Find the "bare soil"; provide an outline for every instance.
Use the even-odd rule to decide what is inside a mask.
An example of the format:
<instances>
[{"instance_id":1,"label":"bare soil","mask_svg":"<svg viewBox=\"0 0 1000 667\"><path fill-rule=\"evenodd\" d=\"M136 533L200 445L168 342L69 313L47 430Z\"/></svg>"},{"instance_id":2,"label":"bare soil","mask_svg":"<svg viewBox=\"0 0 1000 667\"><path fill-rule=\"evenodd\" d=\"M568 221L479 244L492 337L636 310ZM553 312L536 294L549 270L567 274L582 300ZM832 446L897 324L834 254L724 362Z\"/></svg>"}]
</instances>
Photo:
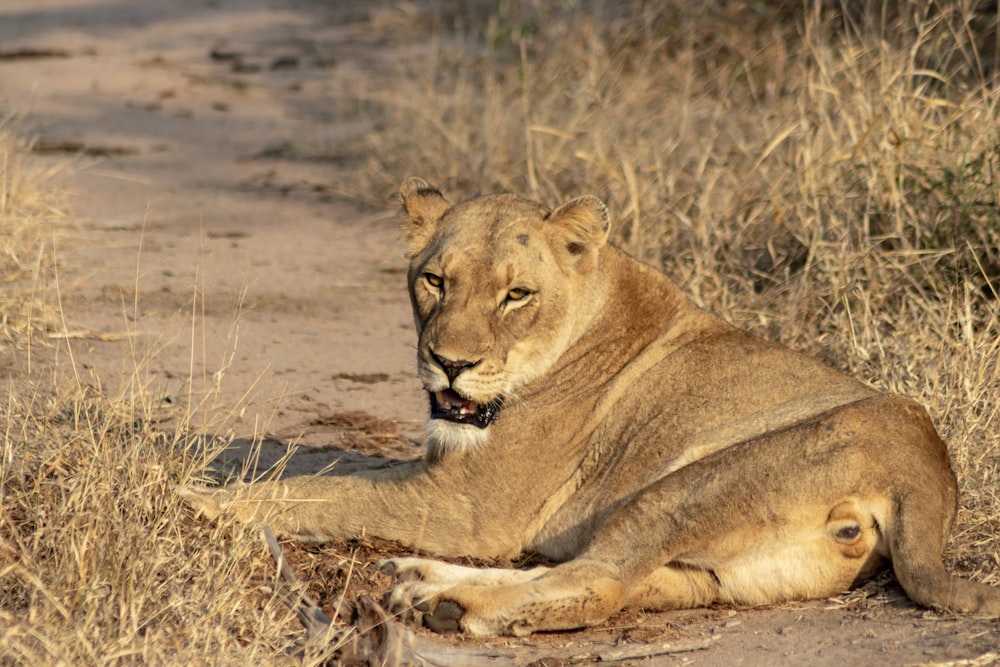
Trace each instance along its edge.
<instances>
[{"instance_id":1,"label":"bare soil","mask_svg":"<svg viewBox=\"0 0 1000 667\"><path fill-rule=\"evenodd\" d=\"M124 0L5 0L0 11L0 110L16 112L36 139L35 150L58 165L70 157L74 167L64 180L77 237L63 246L60 287L73 362L109 392L135 373L169 406L228 415L237 442L228 463L241 461L255 435L266 434L260 465L268 466L296 442L305 444L288 463L291 472L315 471L339 458L342 470L421 455L417 443L426 406L414 374L414 339L397 230L395 192L371 192L360 202L345 194L342 179L365 158L356 143L377 121L351 102L351 91L392 85L395 61L433 50L433 34L413 34L404 47L386 40L367 2L180 0L141 3ZM708 649L648 659L649 664L994 664L1000 642L996 624L934 613L912 605L888 576L841 598L763 609L708 609L669 613L623 613L594 630L485 641L451 637L440 641L497 649L497 664L570 664L595 661L622 642L656 643L712 637ZM320 547L285 544L290 560L329 613L361 591L380 596L391 584L370 563L395 547L379 543L344 542ZM212 404L189 405L188 377L217 390ZM404 2L377 10L384 13L430 11Z\"/></svg>"}]
</instances>

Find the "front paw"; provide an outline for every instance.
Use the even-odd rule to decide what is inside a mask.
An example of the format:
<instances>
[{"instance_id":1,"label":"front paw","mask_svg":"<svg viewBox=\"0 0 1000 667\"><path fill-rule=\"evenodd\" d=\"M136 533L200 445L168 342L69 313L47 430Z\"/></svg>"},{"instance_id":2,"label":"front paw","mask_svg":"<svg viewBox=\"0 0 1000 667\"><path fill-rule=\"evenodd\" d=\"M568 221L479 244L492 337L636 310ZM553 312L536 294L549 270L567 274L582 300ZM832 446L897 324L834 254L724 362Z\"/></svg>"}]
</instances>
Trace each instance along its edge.
<instances>
[{"instance_id":1,"label":"front paw","mask_svg":"<svg viewBox=\"0 0 1000 667\"><path fill-rule=\"evenodd\" d=\"M464 629L461 622L465 612L464 608L453 600L447 599L446 593L450 586L435 585L417 581L397 585L387 596L386 606L389 611L405 621L413 620L436 632L444 634L460 632Z\"/></svg>"},{"instance_id":2,"label":"front paw","mask_svg":"<svg viewBox=\"0 0 1000 667\"><path fill-rule=\"evenodd\" d=\"M210 520L214 520L224 513L231 507L235 492L225 488L211 488L200 485L185 485L176 487L175 491L186 502L195 509L197 515L202 515Z\"/></svg>"}]
</instances>

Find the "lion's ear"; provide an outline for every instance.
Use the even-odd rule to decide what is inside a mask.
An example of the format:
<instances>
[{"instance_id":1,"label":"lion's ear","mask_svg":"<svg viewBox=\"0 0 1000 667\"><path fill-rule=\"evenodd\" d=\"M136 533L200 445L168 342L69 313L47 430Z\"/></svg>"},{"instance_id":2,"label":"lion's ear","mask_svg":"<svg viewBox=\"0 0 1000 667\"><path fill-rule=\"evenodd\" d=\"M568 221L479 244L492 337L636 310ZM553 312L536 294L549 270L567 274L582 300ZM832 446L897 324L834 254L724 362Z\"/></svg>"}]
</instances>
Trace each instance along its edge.
<instances>
[{"instance_id":1,"label":"lion's ear","mask_svg":"<svg viewBox=\"0 0 1000 667\"><path fill-rule=\"evenodd\" d=\"M439 190L422 179L410 176L400 187L400 196L407 218L403 225L402 234L409 256L415 255L427 246L436 229L436 223L451 205Z\"/></svg>"},{"instance_id":2,"label":"lion's ear","mask_svg":"<svg viewBox=\"0 0 1000 667\"><path fill-rule=\"evenodd\" d=\"M587 195L572 200L560 206L548 215L547 219L553 226L567 253L572 257L577 258L581 269L588 269L596 259L597 253L607 241L610 229L610 217L606 206L598 197Z\"/></svg>"}]
</instances>

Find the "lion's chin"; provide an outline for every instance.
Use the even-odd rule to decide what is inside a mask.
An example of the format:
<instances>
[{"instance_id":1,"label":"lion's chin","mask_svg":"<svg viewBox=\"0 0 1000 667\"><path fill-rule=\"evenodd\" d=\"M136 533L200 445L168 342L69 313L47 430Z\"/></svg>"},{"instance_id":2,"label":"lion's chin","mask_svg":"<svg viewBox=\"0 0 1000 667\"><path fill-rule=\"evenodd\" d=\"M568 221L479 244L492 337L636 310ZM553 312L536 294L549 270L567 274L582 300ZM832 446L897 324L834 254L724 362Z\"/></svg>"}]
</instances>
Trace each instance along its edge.
<instances>
[{"instance_id":1,"label":"lion's chin","mask_svg":"<svg viewBox=\"0 0 1000 667\"><path fill-rule=\"evenodd\" d=\"M431 420L442 420L458 424L474 426L479 429L485 429L498 418L503 406L503 399L496 399L484 404L478 404L461 396L451 388L435 392L429 392L430 402L430 414Z\"/></svg>"},{"instance_id":2,"label":"lion's chin","mask_svg":"<svg viewBox=\"0 0 1000 667\"><path fill-rule=\"evenodd\" d=\"M480 428L471 425L438 419L431 419L427 425L426 443L428 459L432 461L438 460L450 452L455 452L472 449L483 445L488 441L490 432L488 429Z\"/></svg>"}]
</instances>

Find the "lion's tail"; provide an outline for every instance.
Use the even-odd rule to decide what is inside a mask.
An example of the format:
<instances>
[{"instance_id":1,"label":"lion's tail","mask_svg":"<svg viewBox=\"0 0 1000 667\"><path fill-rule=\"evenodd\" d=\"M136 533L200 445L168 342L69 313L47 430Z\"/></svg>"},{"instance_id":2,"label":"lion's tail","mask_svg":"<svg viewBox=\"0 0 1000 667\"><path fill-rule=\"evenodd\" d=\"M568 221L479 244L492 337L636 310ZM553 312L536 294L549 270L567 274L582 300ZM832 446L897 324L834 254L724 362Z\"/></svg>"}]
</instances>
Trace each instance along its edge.
<instances>
[{"instance_id":1,"label":"lion's tail","mask_svg":"<svg viewBox=\"0 0 1000 667\"><path fill-rule=\"evenodd\" d=\"M946 537L938 521L936 526L928 525L928 519L953 516L953 510L943 506L946 500L924 490L914 489L896 499L896 516L889 537L890 552L896 577L910 598L919 604L929 607L996 618L1000 616L1000 589L974 582L949 574L944 568L941 557ZM946 520L944 525L949 527L952 521Z\"/></svg>"}]
</instances>

